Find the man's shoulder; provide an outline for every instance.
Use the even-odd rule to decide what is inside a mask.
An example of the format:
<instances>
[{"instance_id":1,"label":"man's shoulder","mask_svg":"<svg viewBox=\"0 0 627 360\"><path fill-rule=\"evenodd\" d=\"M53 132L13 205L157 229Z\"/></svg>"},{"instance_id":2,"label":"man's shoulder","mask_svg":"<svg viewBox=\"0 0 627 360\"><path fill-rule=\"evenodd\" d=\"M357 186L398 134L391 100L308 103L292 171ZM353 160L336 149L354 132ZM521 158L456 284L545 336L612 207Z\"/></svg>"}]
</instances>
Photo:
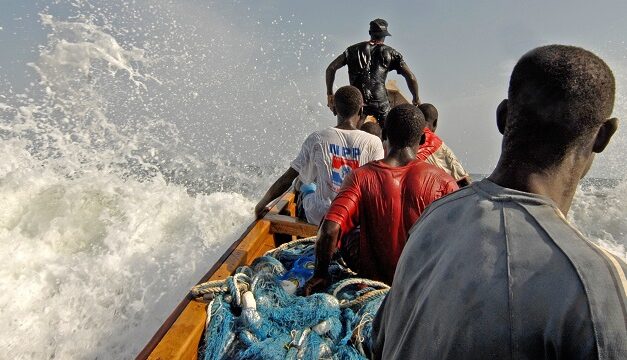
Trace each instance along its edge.
<instances>
[{"instance_id":1,"label":"man's shoulder","mask_svg":"<svg viewBox=\"0 0 627 360\"><path fill-rule=\"evenodd\" d=\"M429 214L436 212L440 212L443 214L449 213L455 209L469 206L469 204L475 204L482 196L470 185L453 192L445 196L435 200L425 209L425 211L421 217L421 221L430 218Z\"/></svg>"},{"instance_id":2,"label":"man's shoulder","mask_svg":"<svg viewBox=\"0 0 627 360\"><path fill-rule=\"evenodd\" d=\"M359 167L352 170L351 176L354 178L355 182L360 184L365 183L370 183L372 180L374 175L382 171L386 171L386 169L379 165L382 160L376 160L365 164Z\"/></svg>"},{"instance_id":3,"label":"man's shoulder","mask_svg":"<svg viewBox=\"0 0 627 360\"><path fill-rule=\"evenodd\" d=\"M384 53L390 54L393 57L401 57L402 59L402 54L397 50L394 48L390 46L385 44L381 44L380 50Z\"/></svg>"},{"instance_id":4,"label":"man's shoulder","mask_svg":"<svg viewBox=\"0 0 627 360\"><path fill-rule=\"evenodd\" d=\"M448 174L445 171L434 165L422 160L418 160L413 163L411 167L411 171L417 176L421 178L425 178L429 177L434 178L441 183L447 183L451 182L455 183L455 180Z\"/></svg>"},{"instance_id":5,"label":"man's shoulder","mask_svg":"<svg viewBox=\"0 0 627 360\"><path fill-rule=\"evenodd\" d=\"M354 129L350 130L344 130L337 132L339 136L341 136L352 141L358 140L367 142L372 143L381 143L381 139L375 135L369 133L359 129Z\"/></svg>"},{"instance_id":6,"label":"man's shoulder","mask_svg":"<svg viewBox=\"0 0 627 360\"><path fill-rule=\"evenodd\" d=\"M338 136L338 134L333 127L326 127L326 128L315 131L310 134L305 141L308 142L321 142L324 140Z\"/></svg>"},{"instance_id":7,"label":"man's shoulder","mask_svg":"<svg viewBox=\"0 0 627 360\"><path fill-rule=\"evenodd\" d=\"M362 48L368 44L368 41L362 41L349 46L350 47L347 47L346 51L350 51L355 50Z\"/></svg>"}]
</instances>

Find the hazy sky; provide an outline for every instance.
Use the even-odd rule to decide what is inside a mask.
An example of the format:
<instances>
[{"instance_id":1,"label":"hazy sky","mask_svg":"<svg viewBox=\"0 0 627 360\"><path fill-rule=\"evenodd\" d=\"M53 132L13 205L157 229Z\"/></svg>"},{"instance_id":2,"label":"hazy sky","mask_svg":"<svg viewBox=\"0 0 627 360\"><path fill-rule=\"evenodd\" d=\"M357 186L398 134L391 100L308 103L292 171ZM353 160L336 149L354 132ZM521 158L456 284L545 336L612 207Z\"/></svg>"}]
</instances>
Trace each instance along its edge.
<instances>
[{"instance_id":1,"label":"hazy sky","mask_svg":"<svg viewBox=\"0 0 627 360\"><path fill-rule=\"evenodd\" d=\"M627 37L627 1L389 1L345 1L243 1L227 2L178 1L182 12L198 8L197 19L211 15L233 31L250 20L281 18L291 18L300 23L299 30L324 38L323 54L305 79L320 95L320 102L325 103L324 71L329 61L349 45L367 39L368 21L378 17L387 19L392 36L385 42L400 51L419 81L421 101L435 104L440 113L439 133L471 172L488 173L495 164L499 154L500 136L496 130L494 115L496 106L506 94L508 78L515 61L532 47L552 43L561 43L581 46L598 53L615 70L619 92L614 115L623 119L627 113L624 88L627 77L627 47L624 42ZM0 5L0 73L3 78L23 83L24 77L17 69L35 58L37 45L43 42L46 34L38 23L37 13L45 11L44 3L1 0ZM627 173L621 151L627 143L625 133L621 128L615 141L595 164L594 175L620 177ZM343 85L348 82L345 68L339 71L335 84ZM398 80L403 90L408 93L402 78L392 72L388 78ZM262 35L258 40L261 45L275 41ZM307 133L316 129L311 125L307 125ZM329 116L329 126L335 120Z\"/></svg>"}]
</instances>

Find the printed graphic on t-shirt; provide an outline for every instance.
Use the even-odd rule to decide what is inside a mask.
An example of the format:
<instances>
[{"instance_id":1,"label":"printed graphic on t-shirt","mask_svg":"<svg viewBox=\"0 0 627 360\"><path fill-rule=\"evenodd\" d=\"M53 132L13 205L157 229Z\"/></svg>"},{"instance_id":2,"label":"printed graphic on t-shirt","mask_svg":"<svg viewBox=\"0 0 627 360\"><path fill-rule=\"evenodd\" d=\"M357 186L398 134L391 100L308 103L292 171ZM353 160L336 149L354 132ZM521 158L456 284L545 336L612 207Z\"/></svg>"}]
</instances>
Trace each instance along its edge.
<instances>
[{"instance_id":1,"label":"printed graphic on t-shirt","mask_svg":"<svg viewBox=\"0 0 627 360\"><path fill-rule=\"evenodd\" d=\"M331 154L332 164L331 171L333 187L334 192L338 192L345 177L354 169L359 167L359 156L361 152L359 148L352 148L344 147L334 144L329 144L329 150Z\"/></svg>"}]
</instances>

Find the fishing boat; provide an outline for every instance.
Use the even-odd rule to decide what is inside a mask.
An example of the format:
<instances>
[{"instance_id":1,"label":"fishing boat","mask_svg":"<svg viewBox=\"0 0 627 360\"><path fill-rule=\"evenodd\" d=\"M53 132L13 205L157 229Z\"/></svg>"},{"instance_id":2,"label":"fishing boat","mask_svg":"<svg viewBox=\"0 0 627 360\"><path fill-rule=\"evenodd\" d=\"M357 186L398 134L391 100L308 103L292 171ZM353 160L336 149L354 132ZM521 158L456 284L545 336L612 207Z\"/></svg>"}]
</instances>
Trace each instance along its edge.
<instances>
[{"instance_id":1,"label":"fishing boat","mask_svg":"<svg viewBox=\"0 0 627 360\"><path fill-rule=\"evenodd\" d=\"M317 226L313 225L301 220L296 217L296 195L294 191L290 190L277 200L265 215L261 218L252 222L243 233L224 253L200 280L198 285L209 281L224 280L233 274L238 267L251 264L256 258L263 256L266 252L292 240L314 236L317 234ZM140 360L149 359L155 360L160 359L197 359L199 346L204 332L207 320L207 304L201 301L197 301L190 291L183 299L166 320L136 358ZM394 106L408 102L399 90L394 81L390 80L386 85L391 105Z\"/></svg>"}]
</instances>

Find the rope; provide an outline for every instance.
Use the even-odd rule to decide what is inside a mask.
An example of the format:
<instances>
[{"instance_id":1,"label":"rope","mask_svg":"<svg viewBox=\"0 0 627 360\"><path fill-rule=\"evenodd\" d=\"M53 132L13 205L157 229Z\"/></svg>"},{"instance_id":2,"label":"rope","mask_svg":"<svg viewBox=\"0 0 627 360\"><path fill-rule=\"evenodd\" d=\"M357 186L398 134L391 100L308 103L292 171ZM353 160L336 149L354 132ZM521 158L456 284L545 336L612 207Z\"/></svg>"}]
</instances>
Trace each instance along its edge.
<instances>
[{"instance_id":1,"label":"rope","mask_svg":"<svg viewBox=\"0 0 627 360\"><path fill-rule=\"evenodd\" d=\"M214 301L215 300L211 300L207 305L207 317L205 325L205 329L206 328L208 327L212 317L212 313L211 309L213 305Z\"/></svg>"},{"instance_id":2,"label":"rope","mask_svg":"<svg viewBox=\"0 0 627 360\"><path fill-rule=\"evenodd\" d=\"M191 295L195 298L199 298L206 294L212 293L213 294L221 294L229 292L233 295L233 288L230 288L227 282L230 280L232 281L231 276L225 280L218 280L210 281L194 286L190 291ZM248 284L244 283L238 284L237 283L236 287L240 291L244 291L248 289ZM234 291L237 293L239 291Z\"/></svg>"},{"instance_id":3,"label":"rope","mask_svg":"<svg viewBox=\"0 0 627 360\"><path fill-rule=\"evenodd\" d=\"M352 307L356 305L362 305L367 302L372 300L377 297L387 294L390 289L380 289L378 290L374 290L367 293L355 299L350 301L344 300L340 301L340 308L343 309Z\"/></svg>"},{"instance_id":4,"label":"rope","mask_svg":"<svg viewBox=\"0 0 627 360\"><path fill-rule=\"evenodd\" d=\"M209 281L195 286L190 290L191 294L195 297L200 297L205 294L212 293L216 294L223 293L227 291L224 280L217 280L215 281Z\"/></svg>"},{"instance_id":5,"label":"rope","mask_svg":"<svg viewBox=\"0 0 627 360\"><path fill-rule=\"evenodd\" d=\"M361 334L363 327L368 323L373 321L374 317L368 312L367 312L360 318L360 322L354 330L355 334L355 339L360 343L361 343L365 340Z\"/></svg>"},{"instance_id":6,"label":"rope","mask_svg":"<svg viewBox=\"0 0 627 360\"><path fill-rule=\"evenodd\" d=\"M359 323L353 332L354 335L353 342L356 346L357 350L364 356L366 356L365 352L363 348L363 343L365 339L362 334L362 332L367 323L371 323L374 319L373 315L367 311L361 318Z\"/></svg>"},{"instance_id":7,"label":"rope","mask_svg":"<svg viewBox=\"0 0 627 360\"><path fill-rule=\"evenodd\" d=\"M338 297L339 292L346 287L352 285L361 284L376 288L389 289L388 285L384 283L372 280L360 278L349 278L339 282L333 293L333 296Z\"/></svg>"}]
</instances>

